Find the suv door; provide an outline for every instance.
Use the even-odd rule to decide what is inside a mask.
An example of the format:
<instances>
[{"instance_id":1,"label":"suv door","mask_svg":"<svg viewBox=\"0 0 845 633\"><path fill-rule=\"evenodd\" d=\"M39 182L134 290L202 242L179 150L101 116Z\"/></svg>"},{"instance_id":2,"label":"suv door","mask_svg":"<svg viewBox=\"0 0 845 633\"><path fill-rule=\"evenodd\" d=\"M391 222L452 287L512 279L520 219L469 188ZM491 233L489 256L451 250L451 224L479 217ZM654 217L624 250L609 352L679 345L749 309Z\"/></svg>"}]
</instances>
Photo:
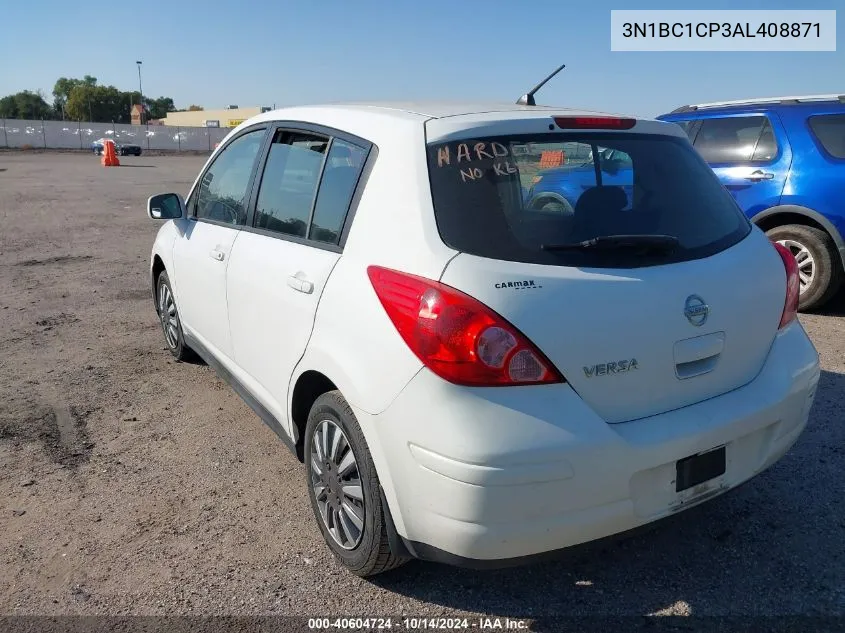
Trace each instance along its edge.
<instances>
[{"instance_id":1,"label":"suv door","mask_svg":"<svg viewBox=\"0 0 845 633\"><path fill-rule=\"evenodd\" d=\"M266 133L266 128L257 128L245 132L232 140L217 155L198 180L188 200L189 221L183 233L175 240L173 250L175 289L184 328L216 357L233 358L227 311L226 284L225 278L233 245L246 218L251 183L260 148Z\"/></svg>"},{"instance_id":2,"label":"suv door","mask_svg":"<svg viewBox=\"0 0 845 633\"><path fill-rule=\"evenodd\" d=\"M759 212L779 204L792 160L792 153L780 120L775 114L754 113L702 119L694 139L694 146L711 167L736 200L747 216L752 217Z\"/></svg>"},{"instance_id":3,"label":"suv door","mask_svg":"<svg viewBox=\"0 0 845 633\"><path fill-rule=\"evenodd\" d=\"M277 128L259 170L261 177L255 184L254 204L247 224L234 246L227 276L229 315L235 358L241 380L290 433L286 403L290 377L304 352L312 330L319 298L333 268L341 254L343 233L349 207L370 146L360 139L339 138L330 131L311 131Z\"/></svg>"}]
</instances>

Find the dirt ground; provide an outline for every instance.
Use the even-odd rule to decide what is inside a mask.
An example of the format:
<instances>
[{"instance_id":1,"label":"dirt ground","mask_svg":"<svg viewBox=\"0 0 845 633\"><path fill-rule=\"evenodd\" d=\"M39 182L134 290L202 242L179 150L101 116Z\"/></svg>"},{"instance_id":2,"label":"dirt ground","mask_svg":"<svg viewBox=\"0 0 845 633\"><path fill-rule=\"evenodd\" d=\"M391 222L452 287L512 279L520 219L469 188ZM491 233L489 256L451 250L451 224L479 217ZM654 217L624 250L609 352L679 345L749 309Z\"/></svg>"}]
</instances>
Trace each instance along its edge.
<instances>
[{"instance_id":1,"label":"dirt ground","mask_svg":"<svg viewBox=\"0 0 845 633\"><path fill-rule=\"evenodd\" d=\"M842 296L827 314L800 317L821 353L824 371L810 426L794 449L777 465L738 491L688 512L642 536L560 562L482 573L417 562L371 581L355 578L333 563L313 521L300 464L237 396L206 365L175 363L165 349L152 304L148 282L149 251L158 226L144 215L146 198L157 191L185 191L205 160L201 157L123 157L121 169L106 169L91 155L0 153L0 614L174 614L423 615L490 614L534 618L556 615L672 614L721 615L844 614L845 605L845 435L842 418L845 393L845 303Z\"/></svg>"}]
</instances>

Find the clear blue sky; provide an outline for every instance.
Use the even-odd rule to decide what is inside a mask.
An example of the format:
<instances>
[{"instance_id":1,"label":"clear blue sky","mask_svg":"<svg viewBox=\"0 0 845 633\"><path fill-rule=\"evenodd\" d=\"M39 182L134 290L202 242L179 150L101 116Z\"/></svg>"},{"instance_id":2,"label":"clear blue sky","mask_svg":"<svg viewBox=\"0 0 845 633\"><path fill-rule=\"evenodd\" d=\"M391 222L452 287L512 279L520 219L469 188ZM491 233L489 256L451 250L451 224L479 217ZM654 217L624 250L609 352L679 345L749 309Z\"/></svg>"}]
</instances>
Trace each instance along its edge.
<instances>
[{"instance_id":1,"label":"clear blue sky","mask_svg":"<svg viewBox=\"0 0 845 633\"><path fill-rule=\"evenodd\" d=\"M56 77L94 75L100 82L128 90L138 88L136 59L143 60L143 88L148 97L171 96L180 108L195 102L208 108L241 105L287 105L331 101L373 99L473 99L514 100L561 62L569 67L538 94L538 102L652 116L689 102L785 94L845 92L845 36L839 36L838 52L812 53L631 53L610 51L610 9L837 9L837 31L845 34L845 4L840 0L676 0L672 1L534 0L523 2L502 0L344 1L239 0L110 2L98 0L77 4L56 0L6 2L0 19L0 96L25 89L42 90L48 101Z\"/></svg>"}]
</instances>

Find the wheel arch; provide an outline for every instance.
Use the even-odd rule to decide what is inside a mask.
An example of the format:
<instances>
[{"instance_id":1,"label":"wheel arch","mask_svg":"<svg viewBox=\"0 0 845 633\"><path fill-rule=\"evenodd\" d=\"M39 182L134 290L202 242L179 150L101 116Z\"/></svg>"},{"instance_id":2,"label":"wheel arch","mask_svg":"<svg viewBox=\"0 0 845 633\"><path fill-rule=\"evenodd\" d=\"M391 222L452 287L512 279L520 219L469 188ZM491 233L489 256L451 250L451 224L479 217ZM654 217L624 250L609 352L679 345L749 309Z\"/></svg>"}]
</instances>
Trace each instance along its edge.
<instances>
[{"instance_id":1,"label":"wheel arch","mask_svg":"<svg viewBox=\"0 0 845 633\"><path fill-rule=\"evenodd\" d=\"M309 413L315 401L322 395L330 391L338 390L337 386L330 378L320 371L309 368L298 375L291 391L290 408L290 425L295 448L295 453L300 462L304 462L304 437Z\"/></svg>"},{"instance_id":2,"label":"wheel arch","mask_svg":"<svg viewBox=\"0 0 845 633\"><path fill-rule=\"evenodd\" d=\"M761 212L752 217L751 221L764 231L780 226L791 224L797 224L814 227L826 232L834 242L840 257L840 263L845 269L845 242L834 224L820 213L812 209L797 205L780 205Z\"/></svg>"},{"instance_id":3,"label":"wheel arch","mask_svg":"<svg viewBox=\"0 0 845 633\"><path fill-rule=\"evenodd\" d=\"M151 263L151 289L153 301L157 314L158 312L157 289L156 287L160 274L166 270L165 264L160 256L156 252Z\"/></svg>"}]
</instances>

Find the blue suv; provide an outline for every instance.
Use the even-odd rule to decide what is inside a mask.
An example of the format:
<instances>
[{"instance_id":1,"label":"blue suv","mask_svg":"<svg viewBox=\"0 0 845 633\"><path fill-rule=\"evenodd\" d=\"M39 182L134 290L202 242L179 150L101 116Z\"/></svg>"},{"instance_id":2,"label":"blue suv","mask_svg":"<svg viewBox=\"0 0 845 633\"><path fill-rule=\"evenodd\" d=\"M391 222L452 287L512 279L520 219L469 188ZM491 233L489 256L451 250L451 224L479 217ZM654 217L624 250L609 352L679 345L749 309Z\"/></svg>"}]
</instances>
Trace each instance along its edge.
<instances>
[{"instance_id":1,"label":"blue suv","mask_svg":"<svg viewBox=\"0 0 845 633\"><path fill-rule=\"evenodd\" d=\"M678 123L685 131L694 146L711 167L748 217L774 240L789 248L798 261L800 277L800 306L801 310L820 307L838 291L845 273L845 96L817 96L777 98L683 106L657 119ZM620 151L573 143L561 146L562 164L538 171L527 185L524 194L526 208L572 215L581 193L598 185L614 185L625 190L629 205L633 199L634 181L630 157Z\"/></svg>"},{"instance_id":2,"label":"blue suv","mask_svg":"<svg viewBox=\"0 0 845 633\"><path fill-rule=\"evenodd\" d=\"M711 167L748 217L774 240L789 248L799 264L801 309L819 308L837 293L845 275L845 97L834 94L813 96L774 98L683 106L657 119L676 123L683 127L694 146Z\"/></svg>"}]
</instances>

